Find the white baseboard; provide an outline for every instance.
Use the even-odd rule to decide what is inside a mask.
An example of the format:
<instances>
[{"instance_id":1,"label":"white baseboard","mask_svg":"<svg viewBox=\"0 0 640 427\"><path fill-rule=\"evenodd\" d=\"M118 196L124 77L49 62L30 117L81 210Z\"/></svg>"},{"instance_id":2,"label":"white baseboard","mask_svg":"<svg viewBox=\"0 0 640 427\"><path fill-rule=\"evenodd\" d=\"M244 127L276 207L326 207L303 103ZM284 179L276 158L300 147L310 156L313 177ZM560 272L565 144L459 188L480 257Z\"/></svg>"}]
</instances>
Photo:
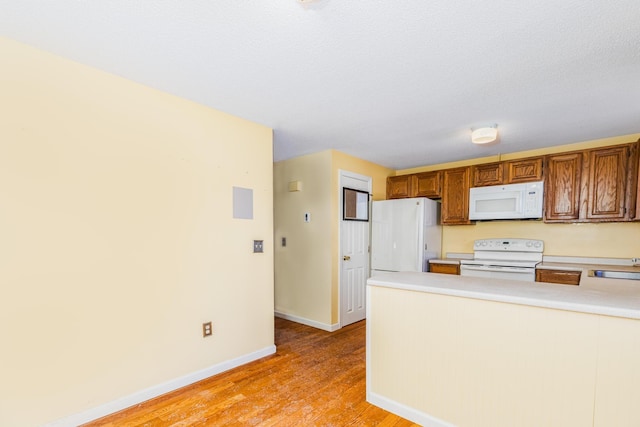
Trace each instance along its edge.
<instances>
[{"instance_id":1,"label":"white baseboard","mask_svg":"<svg viewBox=\"0 0 640 427\"><path fill-rule=\"evenodd\" d=\"M263 349L212 366L204 369L169 381L140 391L77 414L46 424L45 427L74 427L119 411L204 379L229 370L275 353L277 348L274 344Z\"/></svg>"},{"instance_id":2,"label":"white baseboard","mask_svg":"<svg viewBox=\"0 0 640 427\"><path fill-rule=\"evenodd\" d=\"M367 392L367 401L372 404L422 426L427 427L455 427L455 425L446 422L440 419L407 406L372 392Z\"/></svg>"},{"instance_id":3,"label":"white baseboard","mask_svg":"<svg viewBox=\"0 0 640 427\"><path fill-rule=\"evenodd\" d=\"M331 332L335 331L341 328L339 324L335 324L331 325L300 317L276 311L274 316L309 326L326 331Z\"/></svg>"}]
</instances>

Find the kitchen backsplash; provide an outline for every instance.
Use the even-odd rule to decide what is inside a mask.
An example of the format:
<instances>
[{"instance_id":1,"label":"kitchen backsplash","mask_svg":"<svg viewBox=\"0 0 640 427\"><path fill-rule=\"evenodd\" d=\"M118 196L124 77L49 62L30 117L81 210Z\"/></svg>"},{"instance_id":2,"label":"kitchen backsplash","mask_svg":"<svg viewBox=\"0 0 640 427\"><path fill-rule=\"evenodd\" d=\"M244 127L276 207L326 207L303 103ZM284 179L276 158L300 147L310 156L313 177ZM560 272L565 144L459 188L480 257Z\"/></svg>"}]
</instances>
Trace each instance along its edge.
<instances>
[{"instance_id":1,"label":"kitchen backsplash","mask_svg":"<svg viewBox=\"0 0 640 427\"><path fill-rule=\"evenodd\" d=\"M548 224L538 221L515 220L517 221L497 221L481 222L474 225L443 227L443 244L442 253L473 253L473 243L476 239L499 238L519 238L543 240L545 245L543 256L614 258L628 259L640 257L640 222L634 223Z\"/></svg>"}]
</instances>

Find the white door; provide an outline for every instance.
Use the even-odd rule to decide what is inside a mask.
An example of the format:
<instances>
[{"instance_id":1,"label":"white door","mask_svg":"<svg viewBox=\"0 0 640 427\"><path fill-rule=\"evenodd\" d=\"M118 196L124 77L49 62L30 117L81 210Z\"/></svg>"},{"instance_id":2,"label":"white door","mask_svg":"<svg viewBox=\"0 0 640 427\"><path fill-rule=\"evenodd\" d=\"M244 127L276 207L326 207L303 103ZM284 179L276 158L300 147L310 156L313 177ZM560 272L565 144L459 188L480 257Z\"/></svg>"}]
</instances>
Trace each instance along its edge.
<instances>
[{"instance_id":1,"label":"white door","mask_svg":"<svg viewBox=\"0 0 640 427\"><path fill-rule=\"evenodd\" d=\"M341 265L339 286L340 290L340 323L341 327L364 319L366 314L366 281L369 275L369 244L370 222L358 220L343 220L343 188L365 191L371 193L371 178L369 177L345 171L340 171L340 261ZM370 203L367 208L370 212Z\"/></svg>"}]
</instances>

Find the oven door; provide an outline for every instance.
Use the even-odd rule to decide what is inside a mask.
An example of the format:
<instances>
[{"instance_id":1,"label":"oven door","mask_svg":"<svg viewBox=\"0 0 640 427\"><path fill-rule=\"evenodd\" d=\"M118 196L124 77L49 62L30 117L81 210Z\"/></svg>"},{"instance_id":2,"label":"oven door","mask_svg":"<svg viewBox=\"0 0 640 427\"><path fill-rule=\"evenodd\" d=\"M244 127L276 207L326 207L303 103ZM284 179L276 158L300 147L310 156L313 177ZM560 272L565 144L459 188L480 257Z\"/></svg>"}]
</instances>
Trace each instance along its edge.
<instances>
[{"instance_id":1,"label":"oven door","mask_svg":"<svg viewBox=\"0 0 640 427\"><path fill-rule=\"evenodd\" d=\"M535 282L535 268L521 267L486 265L468 265L462 264L460 268L460 275L465 276L479 277L526 281Z\"/></svg>"}]
</instances>

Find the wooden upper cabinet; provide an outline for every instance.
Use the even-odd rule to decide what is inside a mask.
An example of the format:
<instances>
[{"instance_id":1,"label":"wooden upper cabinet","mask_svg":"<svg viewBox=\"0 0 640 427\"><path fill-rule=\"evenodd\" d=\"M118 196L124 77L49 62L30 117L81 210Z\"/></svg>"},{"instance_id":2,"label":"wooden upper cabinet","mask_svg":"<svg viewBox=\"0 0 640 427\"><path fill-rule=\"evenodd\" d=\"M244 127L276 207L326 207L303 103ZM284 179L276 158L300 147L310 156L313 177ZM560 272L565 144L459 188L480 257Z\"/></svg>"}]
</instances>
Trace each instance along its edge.
<instances>
[{"instance_id":1,"label":"wooden upper cabinet","mask_svg":"<svg viewBox=\"0 0 640 427\"><path fill-rule=\"evenodd\" d=\"M504 162L505 183L518 183L538 181L542 180L543 174L543 157L534 157L532 158L527 158Z\"/></svg>"},{"instance_id":2,"label":"wooden upper cabinet","mask_svg":"<svg viewBox=\"0 0 640 427\"><path fill-rule=\"evenodd\" d=\"M563 221L578 220L580 215L581 187L583 156L583 152L573 152L571 153L552 155L547 156L546 162L545 181L545 222Z\"/></svg>"},{"instance_id":3,"label":"wooden upper cabinet","mask_svg":"<svg viewBox=\"0 0 640 427\"><path fill-rule=\"evenodd\" d=\"M543 157L529 158L500 162L476 165L472 166L472 186L475 187L516 183L521 183L537 181L541 181L543 176Z\"/></svg>"},{"instance_id":4,"label":"wooden upper cabinet","mask_svg":"<svg viewBox=\"0 0 640 427\"><path fill-rule=\"evenodd\" d=\"M401 175L399 176L391 176L387 178L386 191L387 199L407 198L412 196L413 179L413 175Z\"/></svg>"},{"instance_id":5,"label":"wooden upper cabinet","mask_svg":"<svg viewBox=\"0 0 640 427\"><path fill-rule=\"evenodd\" d=\"M628 160L630 153L630 146L626 145L592 150L588 151L588 171L589 169L587 208L585 217L590 220L615 219L624 219L626 214L626 192Z\"/></svg>"},{"instance_id":6,"label":"wooden upper cabinet","mask_svg":"<svg viewBox=\"0 0 640 427\"><path fill-rule=\"evenodd\" d=\"M442 195L442 171L433 171L429 172L415 173L413 183L413 197L417 197L440 198Z\"/></svg>"},{"instance_id":7,"label":"wooden upper cabinet","mask_svg":"<svg viewBox=\"0 0 640 427\"><path fill-rule=\"evenodd\" d=\"M547 156L545 170L545 222L597 222L616 221L621 222L635 219L637 198L640 194L638 190L638 159L637 144L625 144Z\"/></svg>"},{"instance_id":8,"label":"wooden upper cabinet","mask_svg":"<svg viewBox=\"0 0 640 427\"><path fill-rule=\"evenodd\" d=\"M471 166L472 180L472 186L477 187L495 185L499 185L503 183L503 163L490 163L486 164L482 164Z\"/></svg>"},{"instance_id":9,"label":"wooden upper cabinet","mask_svg":"<svg viewBox=\"0 0 640 427\"><path fill-rule=\"evenodd\" d=\"M544 180L544 222L613 222L640 221L640 140L633 143L528 158L397 176L387 177L387 199L415 197L442 198L442 224L472 224L468 217L470 187L530 182Z\"/></svg>"},{"instance_id":10,"label":"wooden upper cabinet","mask_svg":"<svg viewBox=\"0 0 640 427\"><path fill-rule=\"evenodd\" d=\"M471 224L469 217L469 192L471 180L469 167L450 169L443 171L442 211L441 211L442 223L450 225L467 224Z\"/></svg>"}]
</instances>

